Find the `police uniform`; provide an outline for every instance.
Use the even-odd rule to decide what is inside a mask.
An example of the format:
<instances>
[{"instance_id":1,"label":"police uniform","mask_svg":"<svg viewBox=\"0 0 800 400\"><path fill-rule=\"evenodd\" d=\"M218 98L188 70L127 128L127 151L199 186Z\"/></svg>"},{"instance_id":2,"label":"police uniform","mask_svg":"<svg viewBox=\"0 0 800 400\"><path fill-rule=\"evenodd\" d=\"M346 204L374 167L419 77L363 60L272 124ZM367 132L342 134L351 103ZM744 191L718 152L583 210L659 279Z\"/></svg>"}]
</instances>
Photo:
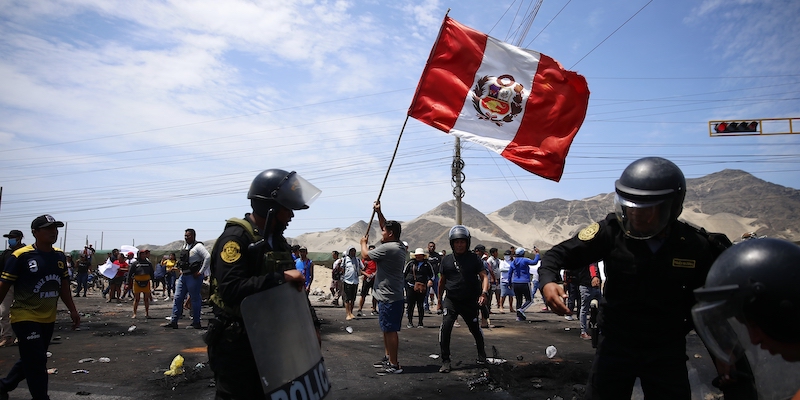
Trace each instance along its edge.
<instances>
[{"instance_id":1,"label":"police uniform","mask_svg":"<svg viewBox=\"0 0 800 400\"><path fill-rule=\"evenodd\" d=\"M216 242L212 252L211 271L211 300L216 318L210 321L209 328L205 338L208 345L209 363L215 374L217 398L229 399L248 399L263 398L263 392L256 364L244 326L239 308L241 301L248 296L284 283L284 271L295 268L291 255L291 248L283 236L273 236L271 245L262 240L261 232L250 221L246 215L244 219L234 218L228 220L224 231Z\"/></svg>"},{"instance_id":2,"label":"police uniform","mask_svg":"<svg viewBox=\"0 0 800 400\"><path fill-rule=\"evenodd\" d=\"M730 243L725 235L711 234L679 221L672 222L664 239L637 240L627 237L617 221L615 214L609 214L606 219L592 224L582 230L574 237L555 246L545 254L539 273L542 285L552 282L560 283L559 270L578 270L593 262L603 260L607 279L600 308L599 323L601 336L590 378L590 388L593 398L611 399L630 398L635 378L640 377L648 398L687 399L691 398L686 366L685 336L692 328L691 308L695 301L692 291L704 284L705 278L714 260Z\"/></svg>"},{"instance_id":3,"label":"police uniform","mask_svg":"<svg viewBox=\"0 0 800 400\"><path fill-rule=\"evenodd\" d=\"M48 251L40 251L33 245L28 245L13 252L0 276L0 280L14 285L14 302L11 308L11 316L10 321L19 341L20 354L25 354L13 366L7 376L0 381L0 386L4 392L13 391L22 380L26 380L31 394L34 398L47 398L47 390L46 353L53 334L62 281L69 277L66 265L66 256L59 248Z\"/></svg>"}]
</instances>

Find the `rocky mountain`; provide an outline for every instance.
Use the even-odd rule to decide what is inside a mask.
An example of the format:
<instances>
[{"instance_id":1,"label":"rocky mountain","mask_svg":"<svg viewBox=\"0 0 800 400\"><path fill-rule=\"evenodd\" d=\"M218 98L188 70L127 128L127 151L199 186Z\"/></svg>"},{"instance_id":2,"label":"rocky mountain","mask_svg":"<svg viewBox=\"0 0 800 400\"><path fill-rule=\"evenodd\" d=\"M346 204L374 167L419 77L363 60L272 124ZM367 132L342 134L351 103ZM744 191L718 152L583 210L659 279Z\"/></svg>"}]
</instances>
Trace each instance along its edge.
<instances>
[{"instance_id":1,"label":"rocky mountain","mask_svg":"<svg viewBox=\"0 0 800 400\"><path fill-rule=\"evenodd\" d=\"M680 219L710 231L725 233L734 242L744 233L749 232L796 241L800 240L800 215L792 211L800 209L800 191L761 180L741 170L725 170L699 178L687 180L687 195ZM533 245L546 249L576 234L580 229L613 211L613 193L607 193L580 200L549 199L541 202L517 201L486 215L467 204L462 204L462 221L470 230L473 236L473 245L481 243L489 247L507 248L511 244L531 249ZM448 231L455 223L454 201L448 201L412 220L403 222L402 238L409 243L410 248L425 247L429 241L435 242L438 250L450 248L447 242ZM292 240L308 247L310 251L325 252L336 249L343 250L352 245L357 247L366 227L365 221L359 221L347 228L300 235ZM376 241L380 238L375 221L370 237Z\"/></svg>"}]
</instances>

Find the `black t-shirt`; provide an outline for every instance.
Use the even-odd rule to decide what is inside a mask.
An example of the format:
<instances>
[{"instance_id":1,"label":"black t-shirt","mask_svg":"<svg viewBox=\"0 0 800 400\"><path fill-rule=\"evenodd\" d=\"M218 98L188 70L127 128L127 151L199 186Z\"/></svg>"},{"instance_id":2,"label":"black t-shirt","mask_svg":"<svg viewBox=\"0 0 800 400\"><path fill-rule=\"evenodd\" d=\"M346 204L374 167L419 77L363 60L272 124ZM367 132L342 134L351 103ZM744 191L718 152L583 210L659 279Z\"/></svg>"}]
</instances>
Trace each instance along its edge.
<instances>
[{"instance_id":1,"label":"black t-shirt","mask_svg":"<svg viewBox=\"0 0 800 400\"><path fill-rule=\"evenodd\" d=\"M429 251L428 256L428 261L431 265L435 274L439 274L440 272L440 264L441 258L440 254L434 251L432 252Z\"/></svg>"},{"instance_id":2,"label":"black t-shirt","mask_svg":"<svg viewBox=\"0 0 800 400\"><path fill-rule=\"evenodd\" d=\"M469 301L477 300L481 293L481 287L480 272L485 270L483 263L475 253L468 252L461 255L448 254L441 260L441 274L445 281L445 289L447 293L447 297L454 300Z\"/></svg>"},{"instance_id":3,"label":"black t-shirt","mask_svg":"<svg viewBox=\"0 0 800 400\"><path fill-rule=\"evenodd\" d=\"M90 265L89 261L82 260L78 260L75 265L76 270L78 274L84 273L88 273Z\"/></svg>"}]
</instances>

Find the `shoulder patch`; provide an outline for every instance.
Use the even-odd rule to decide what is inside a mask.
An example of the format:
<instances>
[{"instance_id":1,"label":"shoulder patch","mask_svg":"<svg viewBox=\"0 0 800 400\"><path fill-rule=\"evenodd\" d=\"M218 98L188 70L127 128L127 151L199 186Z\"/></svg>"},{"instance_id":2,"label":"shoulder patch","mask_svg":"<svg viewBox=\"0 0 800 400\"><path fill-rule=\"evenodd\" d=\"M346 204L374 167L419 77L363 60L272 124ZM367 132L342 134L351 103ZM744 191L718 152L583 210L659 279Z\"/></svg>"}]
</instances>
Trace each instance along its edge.
<instances>
[{"instance_id":1,"label":"shoulder patch","mask_svg":"<svg viewBox=\"0 0 800 400\"><path fill-rule=\"evenodd\" d=\"M220 254L220 258L226 263L233 263L237 261L241 258L241 247L236 241L230 240L223 245L222 250Z\"/></svg>"},{"instance_id":2,"label":"shoulder patch","mask_svg":"<svg viewBox=\"0 0 800 400\"><path fill-rule=\"evenodd\" d=\"M583 229L578 233L578 238L583 241L587 241L593 239L599 231L599 223L595 222Z\"/></svg>"}]
</instances>

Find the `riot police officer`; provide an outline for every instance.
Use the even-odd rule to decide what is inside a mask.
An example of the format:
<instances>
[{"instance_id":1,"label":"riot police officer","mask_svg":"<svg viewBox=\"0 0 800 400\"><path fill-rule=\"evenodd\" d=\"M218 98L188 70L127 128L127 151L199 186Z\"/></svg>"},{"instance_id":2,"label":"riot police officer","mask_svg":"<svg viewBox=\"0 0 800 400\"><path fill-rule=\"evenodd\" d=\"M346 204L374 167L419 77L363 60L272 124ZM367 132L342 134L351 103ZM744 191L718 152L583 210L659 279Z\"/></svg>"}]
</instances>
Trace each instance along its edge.
<instances>
[{"instance_id":1,"label":"riot police officer","mask_svg":"<svg viewBox=\"0 0 800 400\"><path fill-rule=\"evenodd\" d=\"M713 264L706 279L705 286L694 291L698 304L691 309L697 332L713 355L727 364L732 364L746 352L751 360L757 361L754 366L759 398L788 398L795 392L793 399L800 400L800 316L800 292L797 288L800 277L800 246L780 239L763 238L740 243L725 251Z\"/></svg>"},{"instance_id":2,"label":"riot police officer","mask_svg":"<svg viewBox=\"0 0 800 400\"><path fill-rule=\"evenodd\" d=\"M691 308L694 303L693 290L703 285L707 273L716 258L731 242L723 235L710 234L677 220L682 209L687 187L683 173L674 163L660 157L647 157L635 161L626 168L616 182L615 211L601 221L590 224L573 237L555 246L545 254L539 273L544 295L550 308L559 315L570 314L562 299L567 298L561 285L560 269L577 270L599 260L604 260L606 276L605 293L600 305L600 339L588 387L587 399L615 399L630 398L636 377L640 378L645 397L649 399L691 399L691 394L686 363L686 334L692 329Z\"/></svg>"},{"instance_id":3,"label":"riot police officer","mask_svg":"<svg viewBox=\"0 0 800 400\"><path fill-rule=\"evenodd\" d=\"M279 169L268 169L258 174L252 182L248 194L253 212L245 214L244 218L232 218L227 221L224 231L215 243L211 265L212 290L211 299L216 319L211 320L205 339L208 345L209 364L215 375L217 399L252 399L264 397L258 371L239 307L242 300L248 296L288 282L302 287L304 280L302 273L294 268L290 247L283 234L294 214L293 210L307 209L310 203L319 196L321 191L293 171L289 172Z\"/></svg>"}]
</instances>

